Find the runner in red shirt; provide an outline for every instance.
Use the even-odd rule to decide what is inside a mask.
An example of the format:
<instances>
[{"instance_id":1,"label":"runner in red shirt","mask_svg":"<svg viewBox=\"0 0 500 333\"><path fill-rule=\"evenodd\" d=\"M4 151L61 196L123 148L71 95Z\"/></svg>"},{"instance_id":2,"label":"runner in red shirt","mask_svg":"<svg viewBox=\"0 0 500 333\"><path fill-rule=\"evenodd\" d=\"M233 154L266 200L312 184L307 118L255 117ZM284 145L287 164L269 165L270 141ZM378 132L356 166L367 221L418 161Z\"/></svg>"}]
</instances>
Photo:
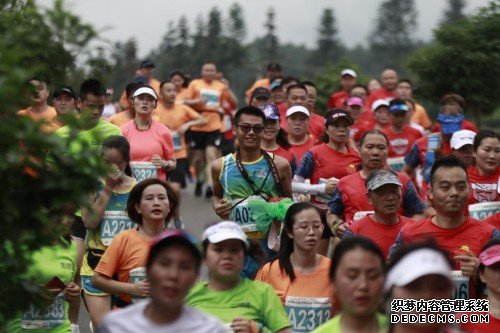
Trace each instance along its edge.
<instances>
[{"instance_id":1,"label":"runner in red shirt","mask_svg":"<svg viewBox=\"0 0 500 333\"><path fill-rule=\"evenodd\" d=\"M360 139L365 132L375 129L383 131L390 126L389 107L389 102L383 99L379 99L373 103L371 112L369 113L366 112L362 114L364 122L359 126L359 129L353 137L355 142L359 142ZM370 119L368 116L370 113L372 116Z\"/></svg>"},{"instance_id":2,"label":"runner in red shirt","mask_svg":"<svg viewBox=\"0 0 500 333\"><path fill-rule=\"evenodd\" d=\"M291 77L289 78L285 78L282 82L282 88L286 93L286 102L280 106L278 104L278 108L280 111L281 127L286 130L287 128L286 112L290 107L295 106L302 106L307 108L308 100L307 92L307 88L303 85L299 83L294 83L296 79ZM292 81L284 81L287 79Z\"/></svg>"},{"instance_id":3,"label":"runner in red shirt","mask_svg":"<svg viewBox=\"0 0 500 333\"><path fill-rule=\"evenodd\" d=\"M322 143L311 148L304 156L297 170L292 187L295 193L308 194L313 195L312 202L320 208L326 210L326 205L334 191L340 179L355 172L361 161L359 153L348 145L349 133L349 126L354 122L350 115L341 109L333 109L326 114L326 119L324 135L319 138ZM310 179L310 185L304 183L305 179Z\"/></svg>"},{"instance_id":4,"label":"runner in red shirt","mask_svg":"<svg viewBox=\"0 0 500 333\"><path fill-rule=\"evenodd\" d=\"M413 223L414 221L398 214L402 199L402 184L397 175L391 171L385 170L378 170L370 173L365 182L367 190L367 195L369 203L373 206L374 212L355 222L346 230L343 237L348 237L354 235L360 235L372 239L380 248L387 259L390 247L395 241L396 237L403 226L407 223Z\"/></svg>"},{"instance_id":5,"label":"runner in red shirt","mask_svg":"<svg viewBox=\"0 0 500 333\"><path fill-rule=\"evenodd\" d=\"M471 167L474 163L473 144L476 133L468 130L461 130L454 133L453 134L450 141L450 145L452 150L452 154L464 163L467 168Z\"/></svg>"},{"instance_id":6,"label":"runner in red shirt","mask_svg":"<svg viewBox=\"0 0 500 333\"><path fill-rule=\"evenodd\" d=\"M381 83L382 87L381 89L373 90L370 94L367 100L366 106L371 109L374 102L379 99L384 99L389 101L397 97L397 91L396 93L397 84L399 80L398 75L396 71L392 69L387 69L382 72L381 77Z\"/></svg>"},{"instance_id":7,"label":"runner in red shirt","mask_svg":"<svg viewBox=\"0 0 500 333\"><path fill-rule=\"evenodd\" d=\"M408 111L408 107L404 101L400 99L395 99L390 102L389 111L390 109L390 114L391 126L385 128L383 131L389 139L389 152L388 157L392 158L405 156L412 147L414 142L422 136L419 131L405 124Z\"/></svg>"},{"instance_id":8,"label":"runner in red shirt","mask_svg":"<svg viewBox=\"0 0 500 333\"><path fill-rule=\"evenodd\" d=\"M448 108L450 114L464 114L464 110L466 106L465 99L461 95L457 94L446 94L441 98L440 103L442 106ZM479 129L473 123L469 121L464 119L461 125L461 129L465 129L470 130L477 133ZM433 132L440 132L441 126L439 123L436 123L432 131Z\"/></svg>"},{"instance_id":9,"label":"runner in red shirt","mask_svg":"<svg viewBox=\"0 0 500 333\"><path fill-rule=\"evenodd\" d=\"M303 81L302 84L306 87L307 93L308 98L306 107L310 112L310 120L309 124L308 131L315 139L319 138L322 134L324 130L325 119L323 116L316 113L316 103L317 91L316 87L314 83L310 81Z\"/></svg>"},{"instance_id":10,"label":"runner in red shirt","mask_svg":"<svg viewBox=\"0 0 500 333\"><path fill-rule=\"evenodd\" d=\"M310 148L314 146L315 141L313 137L309 135L307 131L309 123L310 115L309 111L305 107L301 106L293 106L287 110L286 117L287 127L287 131L290 135L289 139L291 146L291 150L295 155L299 165L303 156Z\"/></svg>"},{"instance_id":11,"label":"runner in red shirt","mask_svg":"<svg viewBox=\"0 0 500 333\"><path fill-rule=\"evenodd\" d=\"M356 83L357 75L355 71L351 69L343 69L340 75L341 90L336 91L332 93L329 100L327 104L327 109L338 108L345 108L345 103L350 96L350 92L353 87Z\"/></svg>"},{"instance_id":12,"label":"runner in red shirt","mask_svg":"<svg viewBox=\"0 0 500 333\"><path fill-rule=\"evenodd\" d=\"M368 200L366 196L366 191L365 180L372 171L386 168L388 140L382 132L377 130L368 131L361 139L360 152L362 164L362 170L341 179L337 188L328 204L331 213L328 217L329 225L332 226L334 222L338 225L341 218L350 225L354 221L354 217L357 212L364 211L373 211L373 207ZM399 211L405 216L419 219L423 217L425 206L420 199L414 186L408 176L402 173L397 173L399 179L402 184L402 204ZM340 228L339 233L341 234L345 228Z\"/></svg>"},{"instance_id":13,"label":"runner in red shirt","mask_svg":"<svg viewBox=\"0 0 500 333\"><path fill-rule=\"evenodd\" d=\"M266 117L261 143L261 148L269 152L284 158L289 162L293 175L297 167L296 155L290 150L291 146L288 140L288 134L280 126L279 109L273 104L264 104L259 107L264 113Z\"/></svg>"},{"instance_id":14,"label":"runner in red shirt","mask_svg":"<svg viewBox=\"0 0 500 333\"><path fill-rule=\"evenodd\" d=\"M434 238L440 247L454 255L454 264L453 269L458 270L466 277L472 277L476 276L479 263L477 257L483 247L491 238L495 238L499 234L492 226L473 219L465 215L469 193L469 188L467 184L467 175L465 167L456 157L451 156L436 160L431 170L428 196L436 212L436 216L405 225L401 230L394 245L394 249L401 245L430 238ZM469 294L474 295L472 285L468 285Z\"/></svg>"},{"instance_id":15,"label":"runner in red shirt","mask_svg":"<svg viewBox=\"0 0 500 333\"><path fill-rule=\"evenodd\" d=\"M471 191L468 199L469 204L497 201L500 199L498 186L499 182L500 168L500 144L499 135L493 131L489 130L480 130L474 138L473 149L476 160L476 165L468 169L469 182Z\"/></svg>"}]
</instances>

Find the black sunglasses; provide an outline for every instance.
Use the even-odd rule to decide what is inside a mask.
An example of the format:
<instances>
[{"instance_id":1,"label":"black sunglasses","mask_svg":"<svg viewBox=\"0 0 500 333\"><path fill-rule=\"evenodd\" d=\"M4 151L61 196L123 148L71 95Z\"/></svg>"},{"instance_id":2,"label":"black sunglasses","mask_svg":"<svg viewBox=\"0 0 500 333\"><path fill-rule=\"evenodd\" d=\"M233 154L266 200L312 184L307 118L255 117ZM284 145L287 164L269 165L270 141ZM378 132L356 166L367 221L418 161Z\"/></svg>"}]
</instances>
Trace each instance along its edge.
<instances>
[{"instance_id":1,"label":"black sunglasses","mask_svg":"<svg viewBox=\"0 0 500 333\"><path fill-rule=\"evenodd\" d=\"M255 125L245 124L236 124L235 126L240 128L244 133L247 133L251 131L252 129L255 134L259 134L263 132L264 128L264 126L259 124Z\"/></svg>"}]
</instances>

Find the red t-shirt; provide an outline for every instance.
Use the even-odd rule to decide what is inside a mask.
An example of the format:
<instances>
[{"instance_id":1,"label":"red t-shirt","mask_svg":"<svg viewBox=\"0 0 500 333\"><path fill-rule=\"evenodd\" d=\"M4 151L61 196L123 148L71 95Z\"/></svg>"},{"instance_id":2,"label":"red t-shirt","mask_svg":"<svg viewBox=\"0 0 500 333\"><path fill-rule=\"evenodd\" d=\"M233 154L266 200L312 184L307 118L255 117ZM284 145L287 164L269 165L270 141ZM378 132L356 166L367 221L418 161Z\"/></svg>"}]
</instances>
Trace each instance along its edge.
<instances>
[{"instance_id":1,"label":"red t-shirt","mask_svg":"<svg viewBox=\"0 0 500 333\"><path fill-rule=\"evenodd\" d=\"M325 118L322 116L314 112L309 113L311 116L309 122L308 132L316 139L324 132L325 128Z\"/></svg>"},{"instance_id":2,"label":"red t-shirt","mask_svg":"<svg viewBox=\"0 0 500 333\"><path fill-rule=\"evenodd\" d=\"M327 104L327 108L329 109L336 108L344 108L344 104L347 99L349 98L349 94L347 91L343 90L339 90L332 93Z\"/></svg>"},{"instance_id":3,"label":"red t-shirt","mask_svg":"<svg viewBox=\"0 0 500 333\"><path fill-rule=\"evenodd\" d=\"M288 108L288 104L287 102L283 102L276 105L279 111L280 117L280 127L284 129L285 130L287 129L286 112Z\"/></svg>"},{"instance_id":4,"label":"red t-shirt","mask_svg":"<svg viewBox=\"0 0 500 333\"><path fill-rule=\"evenodd\" d=\"M367 109L371 110L372 106L372 105L376 100L380 99L391 100L398 97L397 96L396 91L391 92L384 88L376 90L375 90L371 92L370 93L365 104L367 108Z\"/></svg>"},{"instance_id":5,"label":"red t-shirt","mask_svg":"<svg viewBox=\"0 0 500 333\"><path fill-rule=\"evenodd\" d=\"M422 137L422 134L417 130L405 124L401 133L394 133L392 127L384 128L383 133L388 137L389 141L388 157L401 157L406 155L412 147L414 142L418 139Z\"/></svg>"},{"instance_id":6,"label":"red t-shirt","mask_svg":"<svg viewBox=\"0 0 500 333\"><path fill-rule=\"evenodd\" d=\"M365 178L362 177L359 171L355 173L344 177L339 182L338 187L342 197L342 202L344 206L344 220L350 224L352 224L355 213L361 211L373 211L373 207L368 201L366 194ZM410 179L405 173L397 173L398 177L403 185L402 192L404 194ZM403 210L400 206L399 214L403 214Z\"/></svg>"},{"instance_id":7,"label":"red t-shirt","mask_svg":"<svg viewBox=\"0 0 500 333\"><path fill-rule=\"evenodd\" d=\"M499 230L500 230L500 213L497 213L493 215L483 220L482 219L482 223L487 223L491 225L495 228Z\"/></svg>"},{"instance_id":8,"label":"red t-shirt","mask_svg":"<svg viewBox=\"0 0 500 333\"><path fill-rule=\"evenodd\" d=\"M302 144L298 145L291 144L291 148L290 149L295 155L297 159L297 164L299 165L301 160L303 156L308 150L314 146L315 140L311 135L306 142Z\"/></svg>"},{"instance_id":9,"label":"red t-shirt","mask_svg":"<svg viewBox=\"0 0 500 333\"><path fill-rule=\"evenodd\" d=\"M469 323L471 322L461 324L461 328L468 333L485 333L500 332L500 318L496 318L489 314L489 323ZM473 314L469 312L465 313L470 320L470 315ZM483 312L475 314L482 314L488 314ZM460 318L460 314L457 314L457 317Z\"/></svg>"},{"instance_id":10,"label":"red t-shirt","mask_svg":"<svg viewBox=\"0 0 500 333\"><path fill-rule=\"evenodd\" d=\"M280 146L277 149L273 150L266 150L269 152L281 157L285 158L289 163L292 167L292 163L296 164L297 163L295 154L289 149L285 149L284 147Z\"/></svg>"},{"instance_id":11,"label":"red t-shirt","mask_svg":"<svg viewBox=\"0 0 500 333\"><path fill-rule=\"evenodd\" d=\"M313 155L315 163L314 170L310 178L311 184L318 184L320 178L326 178L326 179L334 177L340 179L357 171L357 167L361 162L360 156L358 151L351 148L352 147L347 147L347 153L342 153L333 149L325 143L322 143L311 148L310 150Z\"/></svg>"},{"instance_id":12,"label":"red t-shirt","mask_svg":"<svg viewBox=\"0 0 500 333\"><path fill-rule=\"evenodd\" d=\"M154 120L151 120L150 128L146 130L138 130L134 120L133 120L120 127L122 134L130 143L130 153L131 161L144 162L150 162L153 154L159 155L162 159L166 160L174 158L174 145L170 130L165 126ZM163 167L158 169L158 178L164 180L167 178Z\"/></svg>"},{"instance_id":13,"label":"red t-shirt","mask_svg":"<svg viewBox=\"0 0 500 333\"><path fill-rule=\"evenodd\" d=\"M394 244L397 236L402 227L407 223L412 223L416 221L398 214L399 223L392 225L388 225L380 223L374 220L372 214L370 214L352 224L348 229L355 235L362 235L374 241L384 253L385 258L387 258L389 254L389 249L392 244Z\"/></svg>"},{"instance_id":14,"label":"red t-shirt","mask_svg":"<svg viewBox=\"0 0 500 333\"><path fill-rule=\"evenodd\" d=\"M464 129L470 130L476 133L478 132L478 129L473 123L469 121L464 119L461 126L462 131ZM439 122L436 122L433 128L432 132L440 132L441 130L441 128Z\"/></svg>"},{"instance_id":15,"label":"red t-shirt","mask_svg":"<svg viewBox=\"0 0 500 333\"><path fill-rule=\"evenodd\" d=\"M453 256L460 252L462 246L466 245L474 255L478 256L483 247L492 237L494 228L489 224L467 217L465 223L456 228L450 229L445 229L440 227L433 223L430 217L423 220L408 224L402 228L398 241L405 245L413 242L420 241L430 238L434 238L439 246L443 249L447 251ZM453 270L460 270L460 262L454 262Z\"/></svg>"},{"instance_id":16,"label":"red t-shirt","mask_svg":"<svg viewBox=\"0 0 500 333\"><path fill-rule=\"evenodd\" d=\"M469 180L470 190L468 204L472 204L484 202L491 202L500 200L498 193L498 185L500 173L500 168L497 168L496 172L489 176L481 176L478 171L476 167L470 167L467 171Z\"/></svg>"}]
</instances>

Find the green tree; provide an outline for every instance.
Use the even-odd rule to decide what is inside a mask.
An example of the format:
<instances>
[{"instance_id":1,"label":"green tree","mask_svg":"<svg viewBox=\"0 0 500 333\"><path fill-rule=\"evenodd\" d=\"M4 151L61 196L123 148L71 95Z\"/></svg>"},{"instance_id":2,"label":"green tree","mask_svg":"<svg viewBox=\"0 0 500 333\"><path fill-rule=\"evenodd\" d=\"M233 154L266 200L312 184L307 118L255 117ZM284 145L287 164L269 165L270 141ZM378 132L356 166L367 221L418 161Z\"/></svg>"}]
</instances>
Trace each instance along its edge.
<instances>
[{"instance_id":1,"label":"green tree","mask_svg":"<svg viewBox=\"0 0 500 333\"><path fill-rule=\"evenodd\" d=\"M317 105L323 106L318 108L318 111L322 112L326 111L326 106L332 92L340 89L340 72L346 68L350 68L356 71L357 75L357 81L362 84L366 84L369 80L369 76L367 76L362 72L360 67L357 65L344 58L337 63L328 63L316 77L314 81L317 87Z\"/></svg>"},{"instance_id":2,"label":"green tree","mask_svg":"<svg viewBox=\"0 0 500 333\"><path fill-rule=\"evenodd\" d=\"M266 33L263 39L262 52L264 63L268 63L277 60L278 56L279 40L276 34L275 15L275 11L273 7L270 7L266 14L266 21L264 25L266 29Z\"/></svg>"},{"instance_id":3,"label":"green tree","mask_svg":"<svg viewBox=\"0 0 500 333\"><path fill-rule=\"evenodd\" d=\"M247 32L247 28L244 19L244 15L243 8L237 3L235 3L230 6L229 11L229 16L227 29L228 31L228 36L235 40L239 41L241 44L245 40Z\"/></svg>"},{"instance_id":4,"label":"green tree","mask_svg":"<svg viewBox=\"0 0 500 333\"><path fill-rule=\"evenodd\" d=\"M112 49L112 62L114 66L114 69L111 74L109 83L115 90L119 92L123 91L128 82L132 81L139 62L137 55L137 43L135 39L132 38L124 42L119 42L115 43Z\"/></svg>"},{"instance_id":5,"label":"green tree","mask_svg":"<svg viewBox=\"0 0 500 333\"><path fill-rule=\"evenodd\" d=\"M467 101L466 113L472 111L478 126L480 126L482 115L489 114L500 104L500 79L500 18L500 5L496 2L492 2L486 7L481 9L476 15L451 25L442 26L434 31L435 42L430 46L417 52L410 57L408 64L409 68L416 74L419 80L420 94L432 100L436 100L444 94L453 92L461 94Z\"/></svg>"},{"instance_id":6,"label":"green tree","mask_svg":"<svg viewBox=\"0 0 500 333\"><path fill-rule=\"evenodd\" d=\"M338 61L342 56L343 48L337 37L338 29L337 31L336 22L333 9L329 8L324 9L324 10L320 20L320 25L318 29L319 36L317 40L317 46L310 59L311 64L316 67L320 67L329 61Z\"/></svg>"},{"instance_id":7,"label":"green tree","mask_svg":"<svg viewBox=\"0 0 500 333\"><path fill-rule=\"evenodd\" d=\"M373 57L378 65L378 72L385 68L390 67L404 73L404 61L409 53L414 50L414 41L411 34L416 30L417 25L416 21L417 17L417 12L413 0L386 0L380 5L375 26L369 38L369 43Z\"/></svg>"},{"instance_id":8,"label":"green tree","mask_svg":"<svg viewBox=\"0 0 500 333\"><path fill-rule=\"evenodd\" d=\"M24 278L24 274L31 263L30 254L39 248L50 244L64 232L61 223L61 215L70 205L82 206L86 205L88 193L95 190L95 178L104 171L103 165L94 165L89 161L95 161L97 156L85 148L80 156L69 156L65 154L68 149L56 136L41 133L39 125L25 117L19 117L14 114L30 91L25 83L27 79L40 73L62 74L61 70L74 66L69 52L53 35L40 10L33 1L0 0L0 31L3 37L0 41L0 99L2 103L0 129L0 176L4 189L0 194L0 203L2 210L0 241L0 294L2 298L0 305L0 328L4 327L6 322L38 298L41 289ZM64 67L51 68L52 64L63 64ZM57 81L62 79L53 76Z\"/></svg>"},{"instance_id":9,"label":"green tree","mask_svg":"<svg viewBox=\"0 0 500 333\"><path fill-rule=\"evenodd\" d=\"M448 8L444 11L443 16L441 23L442 25L447 24L452 24L464 18L465 18L465 16L463 12L464 8L465 8L466 2L465 0L448 0L447 2L448 4Z\"/></svg>"}]
</instances>

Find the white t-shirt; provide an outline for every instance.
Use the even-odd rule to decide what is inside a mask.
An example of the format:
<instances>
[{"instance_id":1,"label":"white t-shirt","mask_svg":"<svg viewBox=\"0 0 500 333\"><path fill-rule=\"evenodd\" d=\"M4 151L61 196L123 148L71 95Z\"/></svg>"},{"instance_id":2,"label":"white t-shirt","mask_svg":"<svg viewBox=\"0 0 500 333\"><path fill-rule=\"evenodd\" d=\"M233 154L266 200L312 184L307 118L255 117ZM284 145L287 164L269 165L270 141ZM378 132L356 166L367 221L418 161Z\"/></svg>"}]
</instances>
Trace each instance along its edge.
<instances>
[{"instance_id":1,"label":"white t-shirt","mask_svg":"<svg viewBox=\"0 0 500 333\"><path fill-rule=\"evenodd\" d=\"M178 333L182 332L199 333L207 333L212 332L219 333L223 333L227 332L227 328L216 318L184 305L182 314L175 322L165 325L159 325L152 322L144 315L145 309L151 301L147 300L139 303L131 305L121 310L114 311L107 315L97 330L97 333L141 333L145 332L152 333L160 333L171 332Z\"/></svg>"}]
</instances>

